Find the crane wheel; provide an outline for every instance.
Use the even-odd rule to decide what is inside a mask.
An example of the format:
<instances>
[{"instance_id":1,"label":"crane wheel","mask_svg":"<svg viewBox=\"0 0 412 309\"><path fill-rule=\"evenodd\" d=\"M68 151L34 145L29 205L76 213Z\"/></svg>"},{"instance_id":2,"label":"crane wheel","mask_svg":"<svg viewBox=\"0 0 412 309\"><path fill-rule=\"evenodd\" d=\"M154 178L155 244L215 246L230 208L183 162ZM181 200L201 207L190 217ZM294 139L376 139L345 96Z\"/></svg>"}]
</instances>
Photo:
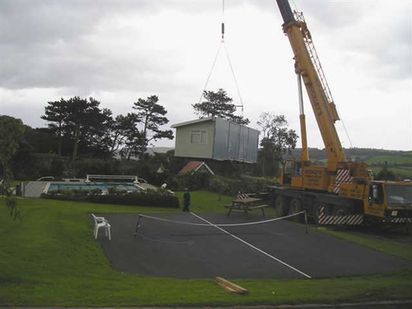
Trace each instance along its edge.
<instances>
[{"instance_id":1,"label":"crane wheel","mask_svg":"<svg viewBox=\"0 0 412 309\"><path fill-rule=\"evenodd\" d=\"M302 202L301 200L297 198L294 198L290 201L289 206L289 210L288 214L291 215L299 212L302 211L303 207L302 206ZM303 222L304 220L304 216L302 215L298 215L300 216L295 216L290 218L291 221L299 222Z\"/></svg>"},{"instance_id":2,"label":"crane wheel","mask_svg":"<svg viewBox=\"0 0 412 309\"><path fill-rule=\"evenodd\" d=\"M338 216L342 216L350 214L349 208L347 207L334 205L332 209L333 215Z\"/></svg>"},{"instance_id":3,"label":"crane wheel","mask_svg":"<svg viewBox=\"0 0 412 309\"><path fill-rule=\"evenodd\" d=\"M281 217L286 215L287 214L289 209L288 205L287 200L284 196L278 195L275 200L275 208L277 215Z\"/></svg>"}]
</instances>

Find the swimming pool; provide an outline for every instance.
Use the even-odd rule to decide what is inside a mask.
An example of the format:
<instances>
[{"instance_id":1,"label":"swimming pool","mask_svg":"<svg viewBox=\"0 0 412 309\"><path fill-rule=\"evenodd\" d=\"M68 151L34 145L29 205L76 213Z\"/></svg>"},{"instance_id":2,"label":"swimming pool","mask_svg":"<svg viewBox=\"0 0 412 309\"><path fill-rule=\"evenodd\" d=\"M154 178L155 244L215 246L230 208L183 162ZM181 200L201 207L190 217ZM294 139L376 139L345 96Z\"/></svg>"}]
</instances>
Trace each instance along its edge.
<instances>
[{"instance_id":1,"label":"swimming pool","mask_svg":"<svg viewBox=\"0 0 412 309\"><path fill-rule=\"evenodd\" d=\"M101 190L103 195L109 193L109 189L114 189L120 191L133 192L137 192L142 190L136 186L132 183L120 183L116 182L112 183L96 182L91 183L79 182L49 182L44 191L45 193L49 193L59 191L67 191L75 190L86 191Z\"/></svg>"}]
</instances>

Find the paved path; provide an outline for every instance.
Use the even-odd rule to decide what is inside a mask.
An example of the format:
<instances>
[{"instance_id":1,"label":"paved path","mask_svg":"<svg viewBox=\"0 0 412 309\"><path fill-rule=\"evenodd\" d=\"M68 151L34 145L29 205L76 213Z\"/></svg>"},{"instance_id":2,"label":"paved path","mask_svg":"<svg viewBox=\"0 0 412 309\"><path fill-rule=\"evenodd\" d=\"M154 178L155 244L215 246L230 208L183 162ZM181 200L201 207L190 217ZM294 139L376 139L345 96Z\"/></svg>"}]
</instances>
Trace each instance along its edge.
<instances>
[{"instance_id":1,"label":"paved path","mask_svg":"<svg viewBox=\"0 0 412 309\"><path fill-rule=\"evenodd\" d=\"M112 226L112 242L103 237L98 237L107 256L116 270L126 272L152 276L182 278L186 279L223 277L231 279L267 279L322 278L393 272L412 268L412 262L372 250L325 234L313 229L307 234L303 225L287 221L281 221L250 226L233 227L195 226L167 223L144 218L142 226L134 238L135 225L137 220L137 215L117 215L105 215ZM265 219L256 214L240 214L228 217L221 214L205 215L178 213L179 214L155 215L164 219L198 223L233 223Z\"/></svg>"}]
</instances>

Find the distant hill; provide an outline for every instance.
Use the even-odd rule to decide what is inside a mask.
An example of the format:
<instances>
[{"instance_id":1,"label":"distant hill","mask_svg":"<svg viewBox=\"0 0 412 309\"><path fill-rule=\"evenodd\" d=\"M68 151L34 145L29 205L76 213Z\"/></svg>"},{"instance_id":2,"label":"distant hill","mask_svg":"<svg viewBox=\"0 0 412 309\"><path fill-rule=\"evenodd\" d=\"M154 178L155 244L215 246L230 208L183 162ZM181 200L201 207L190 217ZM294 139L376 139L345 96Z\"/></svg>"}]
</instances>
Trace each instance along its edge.
<instances>
[{"instance_id":1,"label":"distant hill","mask_svg":"<svg viewBox=\"0 0 412 309\"><path fill-rule=\"evenodd\" d=\"M344 149L346 155L349 160L364 162L367 162L376 175L384 166L386 164L389 169L401 178L412 178L412 151L401 151L365 148L352 148L348 149ZM311 148L309 151L309 156L311 160L321 162L326 160L325 154L324 150ZM295 158L299 158L301 149L296 149L292 151L292 156Z\"/></svg>"},{"instance_id":2,"label":"distant hill","mask_svg":"<svg viewBox=\"0 0 412 309\"><path fill-rule=\"evenodd\" d=\"M147 147L146 153L150 154L148 155L153 155L155 153L166 153L171 150L174 150L174 147L149 147L148 149Z\"/></svg>"}]
</instances>

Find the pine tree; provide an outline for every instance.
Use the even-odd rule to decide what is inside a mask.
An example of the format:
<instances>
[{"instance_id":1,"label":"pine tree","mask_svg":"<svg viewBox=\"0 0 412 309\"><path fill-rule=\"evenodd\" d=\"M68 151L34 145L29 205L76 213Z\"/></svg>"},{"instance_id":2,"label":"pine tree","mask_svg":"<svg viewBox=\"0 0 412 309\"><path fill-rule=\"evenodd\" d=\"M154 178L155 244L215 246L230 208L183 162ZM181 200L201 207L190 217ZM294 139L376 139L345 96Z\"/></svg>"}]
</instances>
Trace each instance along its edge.
<instances>
[{"instance_id":1,"label":"pine tree","mask_svg":"<svg viewBox=\"0 0 412 309\"><path fill-rule=\"evenodd\" d=\"M236 106L232 102L232 98L228 97L226 91L220 88L217 92L209 91L204 91L203 96L205 100L200 103L192 104L192 106L200 118L207 117L218 117L232 121L239 124L246 125L250 122L248 119L241 116L233 115L236 111Z\"/></svg>"}]
</instances>

